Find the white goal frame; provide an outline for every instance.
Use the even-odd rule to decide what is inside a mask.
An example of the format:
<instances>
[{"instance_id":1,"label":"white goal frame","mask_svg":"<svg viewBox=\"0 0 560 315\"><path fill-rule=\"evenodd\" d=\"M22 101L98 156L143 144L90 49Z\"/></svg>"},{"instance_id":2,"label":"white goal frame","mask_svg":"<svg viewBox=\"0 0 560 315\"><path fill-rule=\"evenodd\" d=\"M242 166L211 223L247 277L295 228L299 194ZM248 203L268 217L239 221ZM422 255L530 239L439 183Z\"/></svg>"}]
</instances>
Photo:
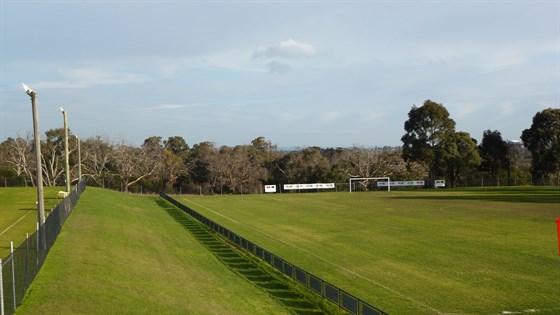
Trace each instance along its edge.
<instances>
[{"instance_id":1,"label":"white goal frame","mask_svg":"<svg viewBox=\"0 0 560 315\"><path fill-rule=\"evenodd\" d=\"M390 177L369 177L359 178L353 177L349 179L349 191L351 194L352 190L352 181L358 181L371 180L375 180L386 179L388 183L387 187L389 192L390 192L391 188L391 184Z\"/></svg>"}]
</instances>

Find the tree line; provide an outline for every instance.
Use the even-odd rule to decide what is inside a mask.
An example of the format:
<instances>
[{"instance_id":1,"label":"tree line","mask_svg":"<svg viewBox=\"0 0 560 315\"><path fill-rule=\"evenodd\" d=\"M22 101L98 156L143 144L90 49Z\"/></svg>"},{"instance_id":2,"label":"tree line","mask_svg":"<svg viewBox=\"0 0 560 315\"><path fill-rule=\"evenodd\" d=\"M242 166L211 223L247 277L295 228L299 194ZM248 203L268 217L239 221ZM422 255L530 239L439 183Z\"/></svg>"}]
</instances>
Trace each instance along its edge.
<instances>
[{"instance_id":1,"label":"tree line","mask_svg":"<svg viewBox=\"0 0 560 315\"><path fill-rule=\"evenodd\" d=\"M560 185L560 109L546 109L536 114L530 127L522 131L521 142L505 141L498 130L484 130L480 144L466 132L455 130L455 123L444 106L427 99L421 107L413 106L404 125L401 147L367 147L333 148L307 147L294 150L282 150L264 137L256 137L249 145L217 146L211 142L201 142L190 147L183 137L175 136L164 139L158 136L149 137L139 146L130 145L123 139L96 136L80 140L82 174L90 185L134 192L173 192L214 194L233 193L259 193L263 184L310 183L324 182L347 183L350 177L389 177L393 180L425 180L430 184L436 179L445 179L449 187L491 185ZM5 186L36 185L32 133L7 139L0 144L0 179ZM48 186L64 185L64 129L49 129L42 140L42 167L44 184ZM71 177L73 184L78 180L77 138L70 133L69 142ZM363 181L363 189L371 189L369 182Z\"/></svg>"}]
</instances>

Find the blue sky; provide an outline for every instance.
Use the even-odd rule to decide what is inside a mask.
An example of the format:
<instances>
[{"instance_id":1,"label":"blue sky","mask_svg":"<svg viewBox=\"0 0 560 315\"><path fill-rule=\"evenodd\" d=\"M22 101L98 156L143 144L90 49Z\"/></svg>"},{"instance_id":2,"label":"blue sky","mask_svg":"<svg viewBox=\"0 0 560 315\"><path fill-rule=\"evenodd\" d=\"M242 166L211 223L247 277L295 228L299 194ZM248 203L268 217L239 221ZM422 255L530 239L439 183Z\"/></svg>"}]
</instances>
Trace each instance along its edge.
<instances>
[{"instance_id":1,"label":"blue sky","mask_svg":"<svg viewBox=\"0 0 560 315\"><path fill-rule=\"evenodd\" d=\"M31 101L21 88L22 81L37 91L41 131L62 127L61 105L68 111L68 122L72 132L83 138L98 135L124 139L137 146L150 136L183 136L190 145L209 140L219 145L247 144L261 135L281 147L323 146L330 147L401 145L404 121L413 105L421 106L426 99L442 103L456 122L456 128L480 140L485 129L499 130L505 139L518 139L523 129L530 127L533 115L547 107L560 107L560 1L50 1L0 0L1 48L0 141L32 130Z\"/></svg>"}]
</instances>

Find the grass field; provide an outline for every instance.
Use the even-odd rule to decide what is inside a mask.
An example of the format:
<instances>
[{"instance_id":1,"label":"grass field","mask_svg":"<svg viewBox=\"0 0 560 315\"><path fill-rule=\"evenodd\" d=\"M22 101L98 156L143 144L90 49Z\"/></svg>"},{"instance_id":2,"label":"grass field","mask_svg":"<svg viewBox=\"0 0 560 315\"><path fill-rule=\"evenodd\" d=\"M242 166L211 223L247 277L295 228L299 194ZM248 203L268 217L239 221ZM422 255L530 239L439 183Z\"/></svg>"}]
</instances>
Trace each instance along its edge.
<instances>
[{"instance_id":1,"label":"grass field","mask_svg":"<svg viewBox=\"0 0 560 315\"><path fill-rule=\"evenodd\" d=\"M18 314L288 314L295 309L307 310L306 314L321 314L320 309L273 277L267 275L258 268L251 266L251 262L221 243L181 211L155 196L139 196L88 187L80 199L74 211L65 224L43 267L27 293Z\"/></svg>"},{"instance_id":2,"label":"grass field","mask_svg":"<svg viewBox=\"0 0 560 315\"><path fill-rule=\"evenodd\" d=\"M8 256L10 252L10 241L13 241L15 247L24 241L27 233L31 234L36 231L37 213L37 209L35 201L37 200L35 188L11 187L6 188L0 188L0 258ZM54 208L60 200L56 198L58 191L65 189L61 187L44 187L45 207L46 210ZM47 216L50 211L46 211Z\"/></svg>"},{"instance_id":3,"label":"grass field","mask_svg":"<svg viewBox=\"0 0 560 315\"><path fill-rule=\"evenodd\" d=\"M392 191L386 192L210 196L180 196L179 200L246 238L391 314L503 314L507 312L549 314L560 314L560 260L558 253L555 218L560 217L560 190L548 188L503 188L497 189ZM275 278L262 273L252 260L232 251L182 213L156 197L132 195L88 187L63 229L18 313L25 314L123 313L244 314L320 313L321 309ZM1 222L8 222L3 213L33 211L33 202L24 203L24 199L34 200L34 189L2 189L0 194L2 209ZM34 230L34 218L30 223L30 231ZM19 225L36 213L31 212Z\"/></svg>"},{"instance_id":4,"label":"grass field","mask_svg":"<svg viewBox=\"0 0 560 315\"><path fill-rule=\"evenodd\" d=\"M256 195L228 196L180 196L178 200L246 238L391 314L502 314L506 312L552 314L560 314L560 270L555 219L560 216L560 190L556 188L487 188L463 190L428 190L384 192Z\"/></svg>"}]
</instances>

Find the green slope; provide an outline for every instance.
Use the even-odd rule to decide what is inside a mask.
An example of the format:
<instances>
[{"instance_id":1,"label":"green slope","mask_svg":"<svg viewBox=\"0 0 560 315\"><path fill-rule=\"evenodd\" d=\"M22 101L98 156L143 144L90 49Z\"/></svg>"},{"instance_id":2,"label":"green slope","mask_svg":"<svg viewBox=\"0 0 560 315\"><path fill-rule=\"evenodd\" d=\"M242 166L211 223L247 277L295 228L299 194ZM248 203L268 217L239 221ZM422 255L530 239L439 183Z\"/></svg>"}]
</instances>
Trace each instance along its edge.
<instances>
[{"instance_id":1,"label":"green slope","mask_svg":"<svg viewBox=\"0 0 560 315\"><path fill-rule=\"evenodd\" d=\"M241 278L219 260L161 206L161 202L157 197L135 196L89 187L82 196L78 205L66 223L40 273L28 291L23 304L18 310L18 314L228 314L281 314L289 312L263 290Z\"/></svg>"}]
</instances>

